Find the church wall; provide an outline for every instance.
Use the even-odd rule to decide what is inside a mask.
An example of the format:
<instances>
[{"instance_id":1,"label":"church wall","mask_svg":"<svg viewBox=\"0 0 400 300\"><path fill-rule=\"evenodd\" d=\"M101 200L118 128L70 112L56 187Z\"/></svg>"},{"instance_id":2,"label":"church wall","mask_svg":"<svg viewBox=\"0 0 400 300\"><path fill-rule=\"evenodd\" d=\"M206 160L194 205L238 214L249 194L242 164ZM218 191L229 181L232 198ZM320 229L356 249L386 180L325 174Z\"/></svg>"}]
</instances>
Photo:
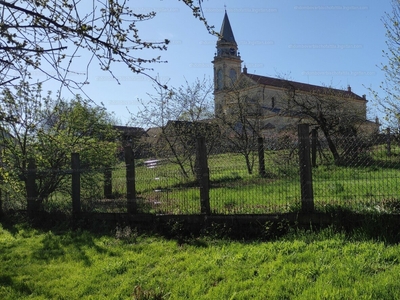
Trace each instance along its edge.
<instances>
[{"instance_id":1,"label":"church wall","mask_svg":"<svg viewBox=\"0 0 400 300\"><path fill-rule=\"evenodd\" d=\"M268 87L261 85L252 85L254 86L245 87L229 93L220 93L215 99L224 105L224 106L236 103L238 97L243 98L247 97L253 100L253 102L265 108L271 109L276 108L274 109L286 110L292 108L296 111L296 106L290 107L289 95L284 90L272 87ZM349 111L350 110L360 117L366 119L366 101L348 98L341 98L330 96L326 96L327 106L333 107L336 105L345 111ZM324 103L319 96L316 97L312 95L304 93L298 93L298 99L302 99L303 96L308 101L313 101L314 98L316 102Z\"/></svg>"},{"instance_id":2,"label":"church wall","mask_svg":"<svg viewBox=\"0 0 400 300\"><path fill-rule=\"evenodd\" d=\"M238 110L233 107L240 101L246 103L246 109L251 117L262 121L269 128L274 127L279 130L298 123L301 112L299 106L293 104L290 100L290 96L288 92L283 86L289 86L288 82L282 80L247 74L247 68L243 67L243 74L241 68L242 62L229 20L226 11L216 46L216 53L212 62L214 66L214 88L215 114L233 112ZM342 98L332 94L329 96L329 88L316 87L326 93L322 97L303 90L295 90L296 99L313 102L316 110L334 110L345 117L351 114L358 116L361 120L366 120L366 101L347 97ZM289 85L296 88L314 89L315 86L297 83ZM253 81L256 77L264 83L271 84L270 86ZM343 91L346 95L352 94Z\"/></svg>"}]
</instances>

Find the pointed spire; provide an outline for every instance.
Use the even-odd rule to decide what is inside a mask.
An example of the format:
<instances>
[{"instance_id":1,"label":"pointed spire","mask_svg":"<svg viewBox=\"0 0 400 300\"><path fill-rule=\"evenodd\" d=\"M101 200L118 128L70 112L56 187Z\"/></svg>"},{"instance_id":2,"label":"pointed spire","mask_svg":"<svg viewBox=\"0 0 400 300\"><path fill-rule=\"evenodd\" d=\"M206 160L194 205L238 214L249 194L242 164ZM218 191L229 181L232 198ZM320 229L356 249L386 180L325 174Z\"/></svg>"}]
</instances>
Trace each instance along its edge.
<instances>
[{"instance_id":1,"label":"pointed spire","mask_svg":"<svg viewBox=\"0 0 400 300\"><path fill-rule=\"evenodd\" d=\"M231 26L229 20L226 10L225 9L225 14L221 28L220 32L220 36L219 41L226 42L234 43L236 46L236 43Z\"/></svg>"}]
</instances>

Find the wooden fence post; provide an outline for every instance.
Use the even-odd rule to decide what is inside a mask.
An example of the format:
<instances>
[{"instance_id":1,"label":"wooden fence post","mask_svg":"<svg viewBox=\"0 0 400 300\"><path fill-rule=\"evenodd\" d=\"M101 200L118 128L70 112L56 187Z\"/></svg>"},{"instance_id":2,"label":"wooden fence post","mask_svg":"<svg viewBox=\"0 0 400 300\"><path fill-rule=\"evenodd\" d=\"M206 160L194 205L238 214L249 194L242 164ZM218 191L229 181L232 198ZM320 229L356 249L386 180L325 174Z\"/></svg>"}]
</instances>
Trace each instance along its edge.
<instances>
[{"instance_id":1,"label":"wooden fence post","mask_svg":"<svg viewBox=\"0 0 400 300\"><path fill-rule=\"evenodd\" d=\"M312 181L312 169L310 157L310 149L309 128L309 124L300 124L298 127L299 149L300 173L301 194L302 208L302 212L313 212L314 210L313 188Z\"/></svg>"},{"instance_id":2,"label":"wooden fence post","mask_svg":"<svg viewBox=\"0 0 400 300\"><path fill-rule=\"evenodd\" d=\"M258 154L259 170L259 174L261 177L265 177L266 175L265 165L264 150L264 141L263 137L258 137L257 141L258 145Z\"/></svg>"},{"instance_id":3,"label":"wooden fence post","mask_svg":"<svg viewBox=\"0 0 400 300\"><path fill-rule=\"evenodd\" d=\"M316 128L312 129L312 145L311 149L312 155L312 167L315 168L317 167L316 161L317 155L317 147L318 133Z\"/></svg>"},{"instance_id":4,"label":"wooden fence post","mask_svg":"<svg viewBox=\"0 0 400 300\"><path fill-rule=\"evenodd\" d=\"M111 199L112 197L112 169L109 167L107 167L104 171L104 197L107 199Z\"/></svg>"},{"instance_id":5,"label":"wooden fence post","mask_svg":"<svg viewBox=\"0 0 400 300\"><path fill-rule=\"evenodd\" d=\"M197 143L196 156L197 166L196 175L199 182L200 190L200 198L201 214L210 214L211 212L210 206L209 191L209 171L207 159L207 152L206 145L204 137L197 137Z\"/></svg>"},{"instance_id":6,"label":"wooden fence post","mask_svg":"<svg viewBox=\"0 0 400 300\"><path fill-rule=\"evenodd\" d=\"M135 181L135 165L133 152L131 146L127 146L125 147L124 148L125 157L126 171L126 185L127 197L127 212L131 214L136 214L138 211L136 198Z\"/></svg>"},{"instance_id":7,"label":"wooden fence post","mask_svg":"<svg viewBox=\"0 0 400 300\"><path fill-rule=\"evenodd\" d=\"M34 217L35 213L38 209L37 198L36 175L36 165L35 161L32 157L28 162L27 179L26 185L27 201L27 208L28 214L30 217Z\"/></svg>"},{"instance_id":8,"label":"wooden fence post","mask_svg":"<svg viewBox=\"0 0 400 300\"><path fill-rule=\"evenodd\" d=\"M80 187L80 158L79 153L72 153L71 156L72 181L72 210L74 215L78 215L81 211Z\"/></svg>"}]
</instances>

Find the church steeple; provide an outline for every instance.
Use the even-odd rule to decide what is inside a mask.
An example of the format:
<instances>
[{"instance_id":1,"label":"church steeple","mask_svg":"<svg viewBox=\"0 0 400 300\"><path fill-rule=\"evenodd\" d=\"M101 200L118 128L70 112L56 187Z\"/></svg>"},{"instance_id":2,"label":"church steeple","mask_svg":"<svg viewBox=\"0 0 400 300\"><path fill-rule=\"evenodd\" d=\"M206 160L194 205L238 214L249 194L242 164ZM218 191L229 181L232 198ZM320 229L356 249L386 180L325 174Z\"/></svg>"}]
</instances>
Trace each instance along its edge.
<instances>
[{"instance_id":1,"label":"church steeple","mask_svg":"<svg viewBox=\"0 0 400 300\"><path fill-rule=\"evenodd\" d=\"M233 44L237 45L235 40L231 26L229 20L226 10L225 13L223 21L220 32L220 37L218 41L233 43Z\"/></svg>"},{"instance_id":2,"label":"church steeple","mask_svg":"<svg viewBox=\"0 0 400 300\"><path fill-rule=\"evenodd\" d=\"M221 28L219 35L219 38L217 42L217 55L215 55L219 57L224 56L239 57L238 54L238 49L230 23L227 12L225 10L225 13Z\"/></svg>"},{"instance_id":3,"label":"church steeple","mask_svg":"<svg viewBox=\"0 0 400 300\"><path fill-rule=\"evenodd\" d=\"M217 51L212 62L214 66L214 80L216 114L222 104L224 96L220 92L225 90L231 88L237 79L241 72L241 64L242 62L238 50L238 46L235 40L232 28L231 27L227 12L225 12L218 40L216 44Z\"/></svg>"}]
</instances>

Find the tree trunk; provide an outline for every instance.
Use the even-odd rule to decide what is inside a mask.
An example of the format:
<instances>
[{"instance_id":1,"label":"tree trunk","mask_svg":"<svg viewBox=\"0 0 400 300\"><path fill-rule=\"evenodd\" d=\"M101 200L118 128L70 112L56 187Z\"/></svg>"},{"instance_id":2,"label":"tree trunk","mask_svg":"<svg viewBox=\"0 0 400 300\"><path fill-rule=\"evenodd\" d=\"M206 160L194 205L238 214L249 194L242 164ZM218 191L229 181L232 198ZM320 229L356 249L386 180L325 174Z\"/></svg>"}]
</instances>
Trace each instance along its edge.
<instances>
[{"instance_id":1,"label":"tree trunk","mask_svg":"<svg viewBox=\"0 0 400 300\"><path fill-rule=\"evenodd\" d=\"M25 185L27 198L27 208L28 214L30 217L34 217L36 213L37 212L41 210L41 202L39 196L38 198L38 193L36 183L36 164L34 160L30 158L28 165L27 173L27 177L25 181Z\"/></svg>"},{"instance_id":2,"label":"tree trunk","mask_svg":"<svg viewBox=\"0 0 400 300\"><path fill-rule=\"evenodd\" d=\"M185 178L189 178L189 176L177 152L171 142L168 138L166 134L164 132L164 137L171 151L172 152L177 164L178 164Z\"/></svg>"},{"instance_id":3,"label":"tree trunk","mask_svg":"<svg viewBox=\"0 0 400 300\"><path fill-rule=\"evenodd\" d=\"M252 172L252 166L249 155L251 154L247 153L245 155L245 159L248 172L248 174L250 174L251 176Z\"/></svg>"},{"instance_id":4,"label":"tree trunk","mask_svg":"<svg viewBox=\"0 0 400 300\"><path fill-rule=\"evenodd\" d=\"M320 127L323 132L327 141L328 145L329 148L333 156L335 165L340 165L341 161L341 159L336 147L336 146L332 139L330 134L329 133L327 129L326 131L324 127Z\"/></svg>"},{"instance_id":5,"label":"tree trunk","mask_svg":"<svg viewBox=\"0 0 400 300\"><path fill-rule=\"evenodd\" d=\"M264 139L261 137L260 136L257 140L258 148L258 158L259 174L261 177L265 177L266 173L265 167L264 148Z\"/></svg>"}]
</instances>

